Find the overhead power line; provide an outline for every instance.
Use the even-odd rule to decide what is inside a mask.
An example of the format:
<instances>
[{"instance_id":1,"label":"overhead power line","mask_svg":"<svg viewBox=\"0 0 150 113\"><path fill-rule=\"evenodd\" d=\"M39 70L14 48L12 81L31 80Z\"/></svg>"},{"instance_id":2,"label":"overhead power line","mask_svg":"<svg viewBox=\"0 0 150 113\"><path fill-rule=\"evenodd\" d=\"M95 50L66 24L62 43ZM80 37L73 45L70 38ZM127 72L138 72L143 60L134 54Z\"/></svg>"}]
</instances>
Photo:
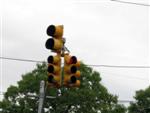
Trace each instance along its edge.
<instances>
[{"instance_id":1,"label":"overhead power line","mask_svg":"<svg viewBox=\"0 0 150 113\"><path fill-rule=\"evenodd\" d=\"M39 63L43 63L43 61L40 61L28 59L24 59L12 58L4 57L0 57L0 59L11 60L18 61L31 62Z\"/></svg>"},{"instance_id":2,"label":"overhead power line","mask_svg":"<svg viewBox=\"0 0 150 113\"><path fill-rule=\"evenodd\" d=\"M145 6L150 6L149 4L140 3L130 2L118 0L111 0L111 1L123 3L136 5Z\"/></svg>"},{"instance_id":3,"label":"overhead power line","mask_svg":"<svg viewBox=\"0 0 150 113\"><path fill-rule=\"evenodd\" d=\"M86 64L87 66L98 67L104 67L117 68L150 68L150 66L134 66L120 65L98 65L90 64ZM16 58L4 57L0 57L0 59L11 60L18 61L29 62L42 63L45 61L32 60L30 59L22 59Z\"/></svg>"},{"instance_id":4,"label":"overhead power line","mask_svg":"<svg viewBox=\"0 0 150 113\"><path fill-rule=\"evenodd\" d=\"M150 68L150 66L132 66L118 65L94 65L90 64L92 65L89 64L88 66L97 67L105 67L118 68Z\"/></svg>"}]
</instances>

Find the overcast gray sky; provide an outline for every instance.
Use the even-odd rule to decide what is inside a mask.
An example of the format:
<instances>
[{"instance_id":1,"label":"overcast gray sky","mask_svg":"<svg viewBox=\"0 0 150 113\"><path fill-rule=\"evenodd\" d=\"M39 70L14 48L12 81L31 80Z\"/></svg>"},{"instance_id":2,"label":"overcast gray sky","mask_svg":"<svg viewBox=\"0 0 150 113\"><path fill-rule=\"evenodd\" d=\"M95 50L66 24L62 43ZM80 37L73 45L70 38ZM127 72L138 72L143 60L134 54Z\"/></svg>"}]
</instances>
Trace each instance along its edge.
<instances>
[{"instance_id":1,"label":"overcast gray sky","mask_svg":"<svg viewBox=\"0 0 150 113\"><path fill-rule=\"evenodd\" d=\"M149 7L136 5L119 3L108 0L52 0L3 0L2 3L1 30L1 41L0 45L1 49L1 56L6 57L29 59L45 61L50 53L45 47L45 43L48 37L46 34L46 30L49 25L52 24L56 25L60 24L64 24L64 36L66 39L66 45L70 50L72 55L75 55L86 64L113 65L139 65L148 66L149 64ZM125 99L129 100L133 99L136 90L142 89L146 88L149 84L149 80L150 76L149 69L139 69L117 68L95 67L91 67L95 70L101 73L102 83L107 87L110 92L119 96L119 99ZM7 88L11 85L16 85L17 81L21 79L21 75L26 73L34 69L36 65L36 63L23 62L6 60L0 60L1 66L1 83L1 87L0 91L5 92ZM140 3L144 3L148 4L149 0L132 0L134 2ZM126 1L131 1L131 0L123 0Z\"/></svg>"}]
</instances>

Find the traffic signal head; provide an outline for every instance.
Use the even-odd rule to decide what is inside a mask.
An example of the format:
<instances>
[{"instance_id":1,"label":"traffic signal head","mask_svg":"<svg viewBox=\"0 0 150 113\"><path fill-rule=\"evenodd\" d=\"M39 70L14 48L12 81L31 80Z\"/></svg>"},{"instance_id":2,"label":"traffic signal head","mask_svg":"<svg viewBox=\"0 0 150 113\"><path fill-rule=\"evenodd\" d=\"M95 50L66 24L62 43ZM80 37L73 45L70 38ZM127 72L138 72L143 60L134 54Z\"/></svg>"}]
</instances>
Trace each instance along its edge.
<instances>
[{"instance_id":1,"label":"traffic signal head","mask_svg":"<svg viewBox=\"0 0 150 113\"><path fill-rule=\"evenodd\" d=\"M50 25L47 29L47 35L52 37L53 38L49 38L46 42L45 45L47 49L53 50L53 52L55 52L60 53L60 52L63 47L63 45L64 43L62 38L63 34L63 25L53 26L55 25Z\"/></svg>"},{"instance_id":2,"label":"traffic signal head","mask_svg":"<svg viewBox=\"0 0 150 113\"><path fill-rule=\"evenodd\" d=\"M45 45L47 49L49 49L59 51L62 49L63 45L63 40L61 39L50 38L46 41Z\"/></svg>"},{"instance_id":3,"label":"traffic signal head","mask_svg":"<svg viewBox=\"0 0 150 113\"><path fill-rule=\"evenodd\" d=\"M49 56L47 60L48 62L48 69L47 67L48 75L48 81L49 85L59 87L60 86L61 74L61 56L59 55L55 55L57 56Z\"/></svg>"},{"instance_id":4,"label":"traffic signal head","mask_svg":"<svg viewBox=\"0 0 150 113\"><path fill-rule=\"evenodd\" d=\"M76 56L71 56L67 54L64 56L64 85L68 86L69 87L79 87L80 85L80 81L78 79L80 76L80 71L78 69L80 65L80 64L79 60L78 62Z\"/></svg>"},{"instance_id":5,"label":"traffic signal head","mask_svg":"<svg viewBox=\"0 0 150 113\"><path fill-rule=\"evenodd\" d=\"M47 29L47 35L54 37L62 37L63 35L63 25L53 26L55 25L50 25Z\"/></svg>"}]
</instances>

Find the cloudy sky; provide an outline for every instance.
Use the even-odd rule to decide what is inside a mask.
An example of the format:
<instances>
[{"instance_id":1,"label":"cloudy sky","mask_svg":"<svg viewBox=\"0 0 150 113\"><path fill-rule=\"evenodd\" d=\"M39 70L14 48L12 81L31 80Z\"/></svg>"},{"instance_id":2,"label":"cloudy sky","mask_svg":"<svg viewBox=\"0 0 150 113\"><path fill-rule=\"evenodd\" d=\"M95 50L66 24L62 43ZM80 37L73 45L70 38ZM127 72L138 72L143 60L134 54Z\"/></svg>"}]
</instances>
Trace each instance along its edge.
<instances>
[{"instance_id":1,"label":"cloudy sky","mask_svg":"<svg viewBox=\"0 0 150 113\"><path fill-rule=\"evenodd\" d=\"M1 41L0 45L1 51L1 56L6 57L26 59L30 59L42 61L46 61L47 57L51 54L45 47L45 43L48 37L46 34L47 27L51 24L57 25L62 24L64 25L64 36L66 39L66 45L71 52L72 55L75 55L86 64L97 65L123 65L148 66L150 61L149 60L149 7L130 4L125 4L108 0L47 0L2 0L1 25ZM132 100L136 90L143 89L147 87L150 83L150 73L149 69L137 68L134 69L126 68L91 67L95 70L101 73L102 82L108 89L112 93L118 95L120 100ZM4 60L0 60L1 65L0 70L1 74L0 87L1 85L0 91L5 92L7 88L11 85L16 85L17 81L21 79L21 75L26 73L34 69L36 65L36 63L23 62L17 61ZM131 2L143 3L148 4L149 0L133 0ZM123 0L126 1L130 1L132 0Z\"/></svg>"}]
</instances>

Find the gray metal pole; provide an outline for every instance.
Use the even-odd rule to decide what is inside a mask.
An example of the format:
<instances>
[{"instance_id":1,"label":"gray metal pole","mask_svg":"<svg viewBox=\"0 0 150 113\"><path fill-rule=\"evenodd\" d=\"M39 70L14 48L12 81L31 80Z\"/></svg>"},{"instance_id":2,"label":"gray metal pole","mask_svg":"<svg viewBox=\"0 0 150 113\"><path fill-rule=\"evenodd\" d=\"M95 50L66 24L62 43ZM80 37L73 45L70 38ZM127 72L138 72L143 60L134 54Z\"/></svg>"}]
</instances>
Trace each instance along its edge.
<instances>
[{"instance_id":1,"label":"gray metal pole","mask_svg":"<svg viewBox=\"0 0 150 113\"><path fill-rule=\"evenodd\" d=\"M45 82L42 80L40 83L40 90L39 94L40 92L39 97L39 102L38 109L38 113L42 113L44 100L45 94Z\"/></svg>"}]
</instances>

